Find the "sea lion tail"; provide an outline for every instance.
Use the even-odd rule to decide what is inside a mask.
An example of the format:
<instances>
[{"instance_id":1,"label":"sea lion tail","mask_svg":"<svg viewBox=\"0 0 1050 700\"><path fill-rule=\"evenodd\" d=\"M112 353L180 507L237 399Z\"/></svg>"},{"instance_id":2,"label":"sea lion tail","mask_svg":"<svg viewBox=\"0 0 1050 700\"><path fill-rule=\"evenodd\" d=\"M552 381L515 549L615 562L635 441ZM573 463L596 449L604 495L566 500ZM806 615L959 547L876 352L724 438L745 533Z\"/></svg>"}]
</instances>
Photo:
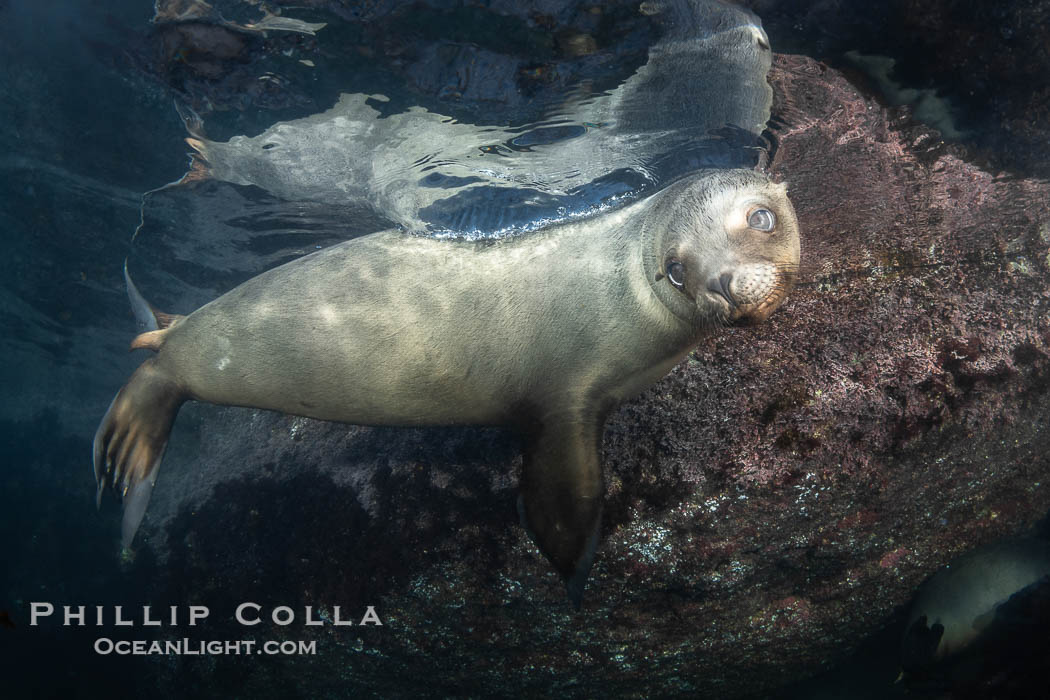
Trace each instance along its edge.
<instances>
[{"instance_id":1,"label":"sea lion tail","mask_svg":"<svg viewBox=\"0 0 1050 700\"><path fill-rule=\"evenodd\" d=\"M149 358L138 368L112 401L95 435L93 445L93 459L97 490L96 504L100 505L103 491L107 485L119 491L124 502L122 542L125 547L129 546L145 513L176 414L187 397L178 384L158 368L155 358Z\"/></svg>"},{"instance_id":2,"label":"sea lion tail","mask_svg":"<svg viewBox=\"0 0 1050 700\"><path fill-rule=\"evenodd\" d=\"M167 331L186 318L182 315L168 314L157 310L144 298L133 282L128 271L127 261L125 259L124 268L124 274L129 301L140 332L133 340L130 346L131 350L144 348L156 351L162 344Z\"/></svg>"}]
</instances>

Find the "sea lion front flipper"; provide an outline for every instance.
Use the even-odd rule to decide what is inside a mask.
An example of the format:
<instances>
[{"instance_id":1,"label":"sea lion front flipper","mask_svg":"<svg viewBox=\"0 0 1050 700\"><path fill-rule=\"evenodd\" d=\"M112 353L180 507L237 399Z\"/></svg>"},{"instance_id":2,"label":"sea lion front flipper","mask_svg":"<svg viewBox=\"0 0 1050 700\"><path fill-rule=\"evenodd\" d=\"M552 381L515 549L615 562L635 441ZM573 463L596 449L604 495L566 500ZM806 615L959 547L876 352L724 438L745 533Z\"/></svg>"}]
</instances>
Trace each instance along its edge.
<instances>
[{"instance_id":1,"label":"sea lion front flipper","mask_svg":"<svg viewBox=\"0 0 1050 700\"><path fill-rule=\"evenodd\" d=\"M944 633L944 626L938 622L928 626L926 615L922 615L908 628L903 640L901 657L902 667L905 672L919 669L934 663L937 658L937 651Z\"/></svg>"},{"instance_id":2,"label":"sea lion front flipper","mask_svg":"<svg viewBox=\"0 0 1050 700\"><path fill-rule=\"evenodd\" d=\"M537 429L526 446L520 490L519 509L523 525L539 548L565 579L570 600L578 610L581 604L583 589L598 545L604 489L600 461L600 445L603 422L597 419L550 420Z\"/></svg>"},{"instance_id":3,"label":"sea lion front flipper","mask_svg":"<svg viewBox=\"0 0 1050 700\"><path fill-rule=\"evenodd\" d=\"M122 544L129 547L144 514L176 414L187 397L179 386L158 368L154 358L148 358L135 372L113 400L94 437L93 450L94 471L97 484L97 503L101 502L102 491L108 484L121 493L125 505L122 529Z\"/></svg>"}]
</instances>

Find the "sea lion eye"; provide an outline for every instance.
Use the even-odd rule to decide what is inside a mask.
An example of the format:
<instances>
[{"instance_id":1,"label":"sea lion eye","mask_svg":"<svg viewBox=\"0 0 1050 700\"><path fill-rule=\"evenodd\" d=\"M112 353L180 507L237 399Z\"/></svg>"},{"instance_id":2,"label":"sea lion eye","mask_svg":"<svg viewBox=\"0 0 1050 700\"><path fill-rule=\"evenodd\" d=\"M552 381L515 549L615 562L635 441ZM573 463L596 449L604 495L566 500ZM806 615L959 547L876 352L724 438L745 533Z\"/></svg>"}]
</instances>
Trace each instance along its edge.
<instances>
[{"instance_id":1,"label":"sea lion eye","mask_svg":"<svg viewBox=\"0 0 1050 700\"><path fill-rule=\"evenodd\" d=\"M684 285L685 271L684 266L680 261L674 260L669 260L666 265L666 274L669 281L677 288L682 289Z\"/></svg>"},{"instance_id":2,"label":"sea lion eye","mask_svg":"<svg viewBox=\"0 0 1050 700\"><path fill-rule=\"evenodd\" d=\"M748 226L753 229L766 232L773 231L776 225L776 218L772 211L764 208L757 208L750 212L748 216Z\"/></svg>"}]
</instances>

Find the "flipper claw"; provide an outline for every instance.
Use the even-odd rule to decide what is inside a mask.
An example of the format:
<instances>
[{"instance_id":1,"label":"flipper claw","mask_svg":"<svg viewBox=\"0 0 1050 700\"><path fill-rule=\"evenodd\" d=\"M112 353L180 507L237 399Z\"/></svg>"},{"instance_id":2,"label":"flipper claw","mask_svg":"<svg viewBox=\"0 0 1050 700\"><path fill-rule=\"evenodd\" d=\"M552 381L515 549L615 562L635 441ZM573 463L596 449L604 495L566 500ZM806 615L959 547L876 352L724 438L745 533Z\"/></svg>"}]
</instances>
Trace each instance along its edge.
<instances>
[{"instance_id":1,"label":"flipper claw","mask_svg":"<svg viewBox=\"0 0 1050 700\"><path fill-rule=\"evenodd\" d=\"M96 433L93 448L94 471L97 485L96 506L100 507L103 491L108 487L119 490L125 506L123 533L124 547L129 545L145 512L156 476L177 411L186 398L181 389L158 368L153 357L140 366L113 400Z\"/></svg>"}]
</instances>

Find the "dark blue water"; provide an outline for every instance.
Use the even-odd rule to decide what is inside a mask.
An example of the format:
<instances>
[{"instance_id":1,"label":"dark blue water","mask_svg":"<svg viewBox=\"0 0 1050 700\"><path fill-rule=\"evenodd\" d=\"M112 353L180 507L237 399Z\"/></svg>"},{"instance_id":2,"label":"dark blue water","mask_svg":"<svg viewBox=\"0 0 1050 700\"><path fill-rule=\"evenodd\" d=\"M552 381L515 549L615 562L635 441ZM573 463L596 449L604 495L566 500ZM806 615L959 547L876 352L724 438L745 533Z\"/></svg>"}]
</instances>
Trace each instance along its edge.
<instances>
[{"instance_id":1,"label":"dark blue water","mask_svg":"<svg viewBox=\"0 0 1050 700\"><path fill-rule=\"evenodd\" d=\"M134 577L120 576L111 529L85 496L92 488L88 460L92 427L119 378L137 363L126 351L129 318L121 298L119 262L127 253L143 189L176 178L185 164L179 139L182 128L167 93L131 70L124 51L129 41L141 36L152 11L140 2L33 2L16 0L0 4L0 223L5 251L0 262L0 336L5 356L0 375L0 451L4 463L0 479L8 499L0 518L0 542L5 543L0 575L0 608L9 611L15 627L0 637L0 655L5 661L4 697L92 697L103 687L116 696L131 695L133 687L112 683L113 674L135 673L136 664L114 664L89 652L93 635L76 629L30 630L26 613L29 600L98 600L100 604L138 597Z\"/></svg>"}]
</instances>

